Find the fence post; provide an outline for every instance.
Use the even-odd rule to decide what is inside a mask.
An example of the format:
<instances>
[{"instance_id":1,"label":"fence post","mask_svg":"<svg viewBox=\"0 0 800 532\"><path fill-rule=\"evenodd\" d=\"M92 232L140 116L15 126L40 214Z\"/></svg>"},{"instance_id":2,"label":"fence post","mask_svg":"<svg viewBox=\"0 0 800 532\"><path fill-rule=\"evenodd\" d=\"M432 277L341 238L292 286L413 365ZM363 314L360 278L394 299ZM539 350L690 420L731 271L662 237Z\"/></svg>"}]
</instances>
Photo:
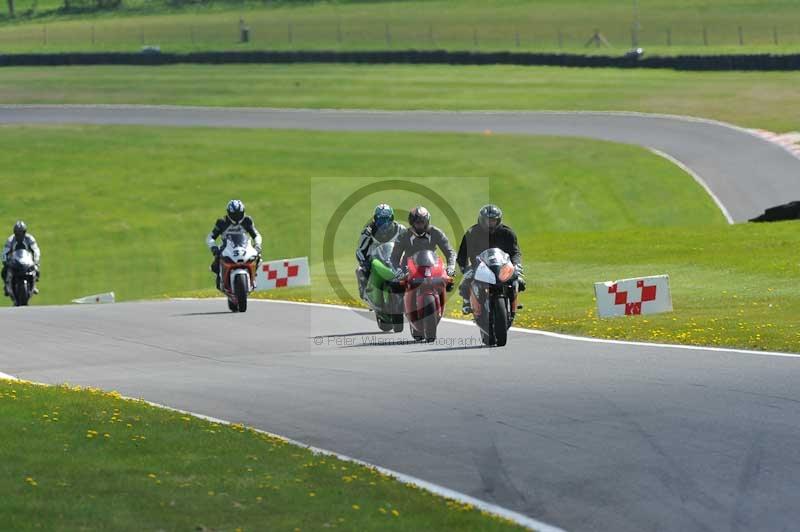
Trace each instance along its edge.
<instances>
[{"instance_id":1,"label":"fence post","mask_svg":"<svg viewBox=\"0 0 800 532\"><path fill-rule=\"evenodd\" d=\"M92 24L91 29L91 44L94 45L95 43L95 26L96 25Z\"/></svg>"},{"instance_id":2,"label":"fence post","mask_svg":"<svg viewBox=\"0 0 800 532\"><path fill-rule=\"evenodd\" d=\"M744 45L743 33L743 29L742 26L738 26L738 33L739 45L742 46Z\"/></svg>"},{"instance_id":3,"label":"fence post","mask_svg":"<svg viewBox=\"0 0 800 532\"><path fill-rule=\"evenodd\" d=\"M391 47L392 45L392 38L390 29L390 25L387 21L385 24L385 38L387 46Z\"/></svg>"},{"instance_id":4,"label":"fence post","mask_svg":"<svg viewBox=\"0 0 800 532\"><path fill-rule=\"evenodd\" d=\"M145 39L144 29L143 26L140 26L140 42L143 46L144 45Z\"/></svg>"},{"instance_id":5,"label":"fence post","mask_svg":"<svg viewBox=\"0 0 800 532\"><path fill-rule=\"evenodd\" d=\"M473 31L473 44L475 48L479 47L478 30L474 26Z\"/></svg>"},{"instance_id":6,"label":"fence post","mask_svg":"<svg viewBox=\"0 0 800 532\"><path fill-rule=\"evenodd\" d=\"M704 46L708 46L708 38L707 29L704 25L702 29L703 40Z\"/></svg>"},{"instance_id":7,"label":"fence post","mask_svg":"<svg viewBox=\"0 0 800 532\"><path fill-rule=\"evenodd\" d=\"M428 35L429 43L434 46L434 35L433 24L429 22Z\"/></svg>"},{"instance_id":8,"label":"fence post","mask_svg":"<svg viewBox=\"0 0 800 532\"><path fill-rule=\"evenodd\" d=\"M289 22L287 26L287 36L288 44L292 44L293 42L293 26L291 22Z\"/></svg>"},{"instance_id":9,"label":"fence post","mask_svg":"<svg viewBox=\"0 0 800 532\"><path fill-rule=\"evenodd\" d=\"M195 37L194 28L192 25L190 28L190 40L192 45L196 44L195 43Z\"/></svg>"},{"instance_id":10,"label":"fence post","mask_svg":"<svg viewBox=\"0 0 800 532\"><path fill-rule=\"evenodd\" d=\"M43 25L43 44L46 45L47 45L47 29L46 25Z\"/></svg>"},{"instance_id":11,"label":"fence post","mask_svg":"<svg viewBox=\"0 0 800 532\"><path fill-rule=\"evenodd\" d=\"M563 48L563 35L561 29L559 29L557 33L557 37L558 45L559 49Z\"/></svg>"},{"instance_id":12,"label":"fence post","mask_svg":"<svg viewBox=\"0 0 800 532\"><path fill-rule=\"evenodd\" d=\"M667 46L670 47L672 46L672 35L671 28L667 28L666 32L667 42Z\"/></svg>"},{"instance_id":13,"label":"fence post","mask_svg":"<svg viewBox=\"0 0 800 532\"><path fill-rule=\"evenodd\" d=\"M342 34L341 21L337 21L337 43L340 44L342 43Z\"/></svg>"},{"instance_id":14,"label":"fence post","mask_svg":"<svg viewBox=\"0 0 800 532\"><path fill-rule=\"evenodd\" d=\"M520 46L520 35L518 30L516 30L515 33L515 44L518 49Z\"/></svg>"},{"instance_id":15,"label":"fence post","mask_svg":"<svg viewBox=\"0 0 800 532\"><path fill-rule=\"evenodd\" d=\"M776 46L779 44L779 39L777 27L773 27L773 41Z\"/></svg>"}]
</instances>

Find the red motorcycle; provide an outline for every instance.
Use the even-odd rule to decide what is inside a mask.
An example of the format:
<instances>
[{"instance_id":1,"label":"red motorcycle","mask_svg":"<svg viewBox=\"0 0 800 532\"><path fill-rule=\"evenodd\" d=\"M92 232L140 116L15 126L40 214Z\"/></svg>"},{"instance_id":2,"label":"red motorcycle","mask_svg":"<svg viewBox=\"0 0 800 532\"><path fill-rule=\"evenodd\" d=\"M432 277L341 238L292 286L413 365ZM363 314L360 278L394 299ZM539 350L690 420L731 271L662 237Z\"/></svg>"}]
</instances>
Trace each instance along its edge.
<instances>
[{"instance_id":1,"label":"red motorcycle","mask_svg":"<svg viewBox=\"0 0 800 532\"><path fill-rule=\"evenodd\" d=\"M412 336L417 341L433 342L436 338L437 326L442 317L446 300L445 293L451 291L453 287L453 279L447 275L442 259L432 251L419 251L407 260L407 273L400 283L405 288L404 301L404 313L409 323Z\"/></svg>"}]
</instances>

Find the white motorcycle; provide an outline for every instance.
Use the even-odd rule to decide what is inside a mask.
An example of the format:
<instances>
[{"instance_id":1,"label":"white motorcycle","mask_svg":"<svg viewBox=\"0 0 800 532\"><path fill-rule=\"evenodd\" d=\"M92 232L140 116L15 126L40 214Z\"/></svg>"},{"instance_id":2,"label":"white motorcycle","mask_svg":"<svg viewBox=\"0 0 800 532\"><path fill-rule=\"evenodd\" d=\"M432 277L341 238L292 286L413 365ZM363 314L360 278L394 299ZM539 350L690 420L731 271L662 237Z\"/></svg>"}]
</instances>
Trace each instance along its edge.
<instances>
[{"instance_id":1,"label":"white motorcycle","mask_svg":"<svg viewBox=\"0 0 800 532\"><path fill-rule=\"evenodd\" d=\"M27 306L31 297L35 292L37 272L32 252L26 249L20 249L13 252L7 262L8 274L7 284L11 300L15 306Z\"/></svg>"},{"instance_id":2,"label":"white motorcycle","mask_svg":"<svg viewBox=\"0 0 800 532\"><path fill-rule=\"evenodd\" d=\"M247 300L249 293L255 289L256 270L261 258L248 235L241 234L232 234L225 237L220 253L220 291L226 295L229 309L233 312L247 312Z\"/></svg>"},{"instance_id":3,"label":"white motorcycle","mask_svg":"<svg viewBox=\"0 0 800 532\"><path fill-rule=\"evenodd\" d=\"M483 343L487 345L505 346L507 342L507 331L512 325L515 313L518 308L517 301L519 273L510 258L508 254L498 248L489 248L479 255L471 287L470 296L474 320L480 329Z\"/></svg>"}]
</instances>

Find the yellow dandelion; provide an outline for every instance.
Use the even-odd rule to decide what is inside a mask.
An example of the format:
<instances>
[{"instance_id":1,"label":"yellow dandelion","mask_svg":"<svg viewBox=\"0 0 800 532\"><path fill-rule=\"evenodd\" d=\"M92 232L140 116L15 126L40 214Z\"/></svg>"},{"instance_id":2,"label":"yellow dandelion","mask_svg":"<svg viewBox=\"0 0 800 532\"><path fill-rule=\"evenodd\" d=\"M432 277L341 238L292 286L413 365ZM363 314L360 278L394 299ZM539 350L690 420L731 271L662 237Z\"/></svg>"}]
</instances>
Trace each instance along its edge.
<instances>
[{"instance_id":1,"label":"yellow dandelion","mask_svg":"<svg viewBox=\"0 0 800 532\"><path fill-rule=\"evenodd\" d=\"M356 504L353 504L352 507L353 510L360 510L360 506Z\"/></svg>"}]
</instances>

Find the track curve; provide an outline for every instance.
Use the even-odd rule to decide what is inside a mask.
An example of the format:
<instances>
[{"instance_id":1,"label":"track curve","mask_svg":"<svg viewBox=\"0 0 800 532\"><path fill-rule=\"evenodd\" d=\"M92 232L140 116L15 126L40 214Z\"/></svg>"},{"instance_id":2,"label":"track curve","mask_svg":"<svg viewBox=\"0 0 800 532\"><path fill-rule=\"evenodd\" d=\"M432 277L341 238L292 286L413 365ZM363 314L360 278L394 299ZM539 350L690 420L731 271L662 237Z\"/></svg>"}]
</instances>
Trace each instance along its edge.
<instances>
[{"instance_id":1,"label":"track curve","mask_svg":"<svg viewBox=\"0 0 800 532\"><path fill-rule=\"evenodd\" d=\"M131 303L101 306L7 308L0 310L0 370L33 381L93 385L176 407L248 424L428 480L570 530L783 530L793 528L800 518L796 495L800 490L800 361L796 358L726 352L580 342L513 332L505 349L477 348L478 334L474 326L443 322L440 345L388 344L388 340L410 336L375 334L374 322L355 311L278 302L255 302L246 314L228 314L224 300Z\"/></svg>"},{"instance_id":2,"label":"track curve","mask_svg":"<svg viewBox=\"0 0 800 532\"><path fill-rule=\"evenodd\" d=\"M480 133L489 130L499 133L585 137L645 146L667 154L699 175L737 223L761 214L765 209L800 197L800 160L781 147L740 128L719 122L685 117L631 113L597 112L482 112L390 111L217 108L166 106L98 105L93 106L67 105L0 105L0 124L37 123L127 124L131 125L192 126L323 130L336 131L397 131L456 132Z\"/></svg>"}]
</instances>

